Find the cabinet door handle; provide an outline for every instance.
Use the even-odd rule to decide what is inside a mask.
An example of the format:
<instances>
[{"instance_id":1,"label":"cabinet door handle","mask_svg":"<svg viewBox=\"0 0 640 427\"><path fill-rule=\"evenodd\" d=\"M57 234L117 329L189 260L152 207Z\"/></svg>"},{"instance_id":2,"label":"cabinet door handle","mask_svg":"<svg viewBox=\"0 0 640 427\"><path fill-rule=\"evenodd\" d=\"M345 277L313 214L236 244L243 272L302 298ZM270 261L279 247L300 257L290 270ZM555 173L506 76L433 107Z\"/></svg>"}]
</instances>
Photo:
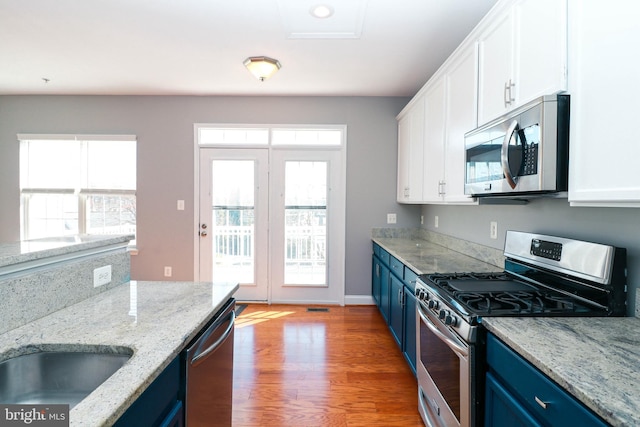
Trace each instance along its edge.
<instances>
[{"instance_id":1,"label":"cabinet door handle","mask_svg":"<svg viewBox=\"0 0 640 427\"><path fill-rule=\"evenodd\" d=\"M546 410L547 408L548 403L543 401L536 396L534 396L535 401L544 409Z\"/></svg>"},{"instance_id":2,"label":"cabinet door handle","mask_svg":"<svg viewBox=\"0 0 640 427\"><path fill-rule=\"evenodd\" d=\"M509 79L507 83L506 81L505 83L503 95L504 105L506 109L511 104L516 100L513 96L512 90L515 86L515 83L511 80L513 79Z\"/></svg>"},{"instance_id":3,"label":"cabinet door handle","mask_svg":"<svg viewBox=\"0 0 640 427\"><path fill-rule=\"evenodd\" d=\"M507 108L509 104L509 102L510 96L508 99L507 94L507 93L509 89L508 83L506 81L505 83L503 93L504 107Z\"/></svg>"}]
</instances>

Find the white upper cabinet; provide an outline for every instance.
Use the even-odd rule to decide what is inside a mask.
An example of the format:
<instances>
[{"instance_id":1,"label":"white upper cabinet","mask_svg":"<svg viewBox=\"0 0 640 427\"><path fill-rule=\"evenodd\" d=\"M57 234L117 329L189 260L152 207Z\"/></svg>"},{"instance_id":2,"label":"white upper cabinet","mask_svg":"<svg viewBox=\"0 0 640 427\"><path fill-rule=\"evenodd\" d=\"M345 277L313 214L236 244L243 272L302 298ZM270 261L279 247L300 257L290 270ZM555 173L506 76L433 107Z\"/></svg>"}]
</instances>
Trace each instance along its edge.
<instances>
[{"instance_id":1,"label":"white upper cabinet","mask_svg":"<svg viewBox=\"0 0 640 427\"><path fill-rule=\"evenodd\" d=\"M521 105L526 103L537 97L567 90L567 0L518 0L510 2L506 1L497 5L481 23L479 28L479 55L478 124L482 125Z\"/></svg>"},{"instance_id":2,"label":"white upper cabinet","mask_svg":"<svg viewBox=\"0 0 640 427\"><path fill-rule=\"evenodd\" d=\"M419 160L419 164L410 165L408 173L414 175L414 179L423 178L421 203L472 203L476 200L464 195L464 134L476 127L477 49L475 43L463 45L454 53L421 91L416 103L412 106L410 112L401 118L399 123L400 135L406 134L404 121L422 108L423 116L423 156L418 159L419 149L414 149L415 157L409 153L410 160L405 160L404 164ZM407 157L406 141L399 141L399 158ZM417 200L405 197L405 202L411 203ZM418 167L422 174L412 172ZM415 195L412 184L410 194ZM410 138L400 138L406 140Z\"/></svg>"},{"instance_id":3,"label":"white upper cabinet","mask_svg":"<svg viewBox=\"0 0 640 427\"><path fill-rule=\"evenodd\" d=\"M398 116L398 166L397 189L397 201L401 203L420 203L423 199L423 178L424 132L424 100L421 96L414 99L410 105Z\"/></svg>"},{"instance_id":4,"label":"white upper cabinet","mask_svg":"<svg viewBox=\"0 0 640 427\"><path fill-rule=\"evenodd\" d=\"M479 122L484 123L503 114L510 108L510 101L514 83L513 70L513 25L512 14L508 12L496 17L481 35L479 42Z\"/></svg>"},{"instance_id":5,"label":"white upper cabinet","mask_svg":"<svg viewBox=\"0 0 640 427\"><path fill-rule=\"evenodd\" d=\"M397 201L405 203L476 203L476 199L464 195L465 159L465 147L464 134L540 96L567 91L567 0L500 0L456 50L430 79L405 109L399 114L398 181Z\"/></svg>"},{"instance_id":6,"label":"white upper cabinet","mask_svg":"<svg viewBox=\"0 0 640 427\"><path fill-rule=\"evenodd\" d=\"M637 73L640 68L640 57L637 53L640 40L640 26L637 21L640 14L640 4L622 0L602 2L594 1L571 0L569 4L569 92L571 96L569 202L575 206L617 206L640 207L640 175L638 171L638 160L640 156L640 145L633 130L638 119L640 92Z\"/></svg>"},{"instance_id":7,"label":"white upper cabinet","mask_svg":"<svg viewBox=\"0 0 640 427\"><path fill-rule=\"evenodd\" d=\"M444 189L444 183L445 117L445 87L443 77L432 81L424 95L425 103L425 109L424 172L423 201L428 202L436 202L442 200Z\"/></svg>"},{"instance_id":8,"label":"white upper cabinet","mask_svg":"<svg viewBox=\"0 0 640 427\"><path fill-rule=\"evenodd\" d=\"M477 46L474 42L458 52L455 58L447 66L445 74L446 106L446 126L445 175L443 193L444 200L453 203L471 203L476 200L464 194L465 160L465 147L464 134L475 128L477 123Z\"/></svg>"}]
</instances>

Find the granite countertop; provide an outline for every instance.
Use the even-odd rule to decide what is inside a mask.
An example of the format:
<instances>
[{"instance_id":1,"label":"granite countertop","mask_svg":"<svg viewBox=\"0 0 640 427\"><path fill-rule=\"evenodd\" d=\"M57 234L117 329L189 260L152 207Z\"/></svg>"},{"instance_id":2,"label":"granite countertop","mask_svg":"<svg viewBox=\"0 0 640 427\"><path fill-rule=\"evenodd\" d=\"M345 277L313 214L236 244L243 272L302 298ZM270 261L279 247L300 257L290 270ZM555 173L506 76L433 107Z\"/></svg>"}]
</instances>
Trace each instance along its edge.
<instances>
[{"instance_id":1,"label":"granite countertop","mask_svg":"<svg viewBox=\"0 0 640 427\"><path fill-rule=\"evenodd\" d=\"M623 426L640 425L640 396L638 389L640 382L640 319L635 317L615 318L483 318L483 325L526 359L613 426Z\"/></svg>"},{"instance_id":2,"label":"granite countertop","mask_svg":"<svg viewBox=\"0 0 640 427\"><path fill-rule=\"evenodd\" d=\"M0 243L0 267L25 263L48 258L53 258L67 255L96 248L101 248L127 243L135 237L131 235L100 236L94 235L75 235L74 236L47 238L21 241L12 243Z\"/></svg>"},{"instance_id":3,"label":"granite countertop","mask_svg":"<svg viewBox=\"0 0 640 427\"><path fill-rule=\"evenodd\" d=\"M130 348L134 353L126 364L92 393L70 411L70 426L103 426L112 425L195 336L238 288L237 284L221 284L182 282L138 282L132 281L0 335L0 361L37 348L46 349L54 347L60 350L89 349L103 349L108 346L116 353Z\"/></svg>"},{"instance_id":4,"label":"granite countertop","mask_svg":"<svg viewBox=\"0 0 640 427\"><path fill-rule=\"evenodd\" d=\"M412 238L378 238L374 237L372 240L377 243L391 254L418 274L444 273L461 272L485 272L502 271L503 268L494 265L434 243L422 239Z\"/></svg>"}]
</instances>

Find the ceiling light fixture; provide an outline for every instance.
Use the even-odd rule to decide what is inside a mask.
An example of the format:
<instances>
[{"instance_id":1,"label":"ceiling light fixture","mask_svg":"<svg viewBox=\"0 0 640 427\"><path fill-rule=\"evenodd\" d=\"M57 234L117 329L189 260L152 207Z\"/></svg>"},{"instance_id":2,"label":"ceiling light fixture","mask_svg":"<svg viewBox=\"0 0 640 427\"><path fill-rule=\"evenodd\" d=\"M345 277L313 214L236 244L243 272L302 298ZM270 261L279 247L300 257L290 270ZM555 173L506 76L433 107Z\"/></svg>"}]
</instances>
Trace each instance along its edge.
<instances>
[{"instance_id":1,"label":"ceiling light fixture","mask_svg":"<svg viewBox=\"0 0 640 427\"><path fill-rule=\"evenodd\" d=\"M320 4L313 6L309 11L312 16L316 18L323 19L327 18L333 15L334 11L332 7L326 4Z\"/></svg>"},{"instance_id":2,"label":"ceiling light fixture","mask_svg":"<svg viewBox=\"0 0 640 427\"><path fill-rule=\"evenodd\" d=\"M258 57L250 57L246 59L243 63L248 70L257 78L261 81L264 81L274 75L281 67L280 61L264 56L260 56Z\"/></svg>"}]
</instances>

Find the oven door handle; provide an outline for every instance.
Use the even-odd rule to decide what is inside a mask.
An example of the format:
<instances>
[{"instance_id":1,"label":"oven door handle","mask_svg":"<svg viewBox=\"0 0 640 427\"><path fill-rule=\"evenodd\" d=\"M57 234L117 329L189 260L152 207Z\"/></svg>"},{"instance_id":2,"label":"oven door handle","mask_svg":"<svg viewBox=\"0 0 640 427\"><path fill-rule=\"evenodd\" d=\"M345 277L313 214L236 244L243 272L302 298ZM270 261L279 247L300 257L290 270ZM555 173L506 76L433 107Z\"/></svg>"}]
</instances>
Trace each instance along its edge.
<instances>
[{"instance_id":1,"label":"oven door handle","mask_svg":"<svg viewBox=\"0 0 640 427\"><path fill-rule=\"evenodd\" d=\"M460 345L444 334L434 325L428 317L423 314L419 307L417 311L420 317L425 324L437 337L443 341L455 352L464 358L468 357L468 349Z\"/></svg>"}]
</instances>

